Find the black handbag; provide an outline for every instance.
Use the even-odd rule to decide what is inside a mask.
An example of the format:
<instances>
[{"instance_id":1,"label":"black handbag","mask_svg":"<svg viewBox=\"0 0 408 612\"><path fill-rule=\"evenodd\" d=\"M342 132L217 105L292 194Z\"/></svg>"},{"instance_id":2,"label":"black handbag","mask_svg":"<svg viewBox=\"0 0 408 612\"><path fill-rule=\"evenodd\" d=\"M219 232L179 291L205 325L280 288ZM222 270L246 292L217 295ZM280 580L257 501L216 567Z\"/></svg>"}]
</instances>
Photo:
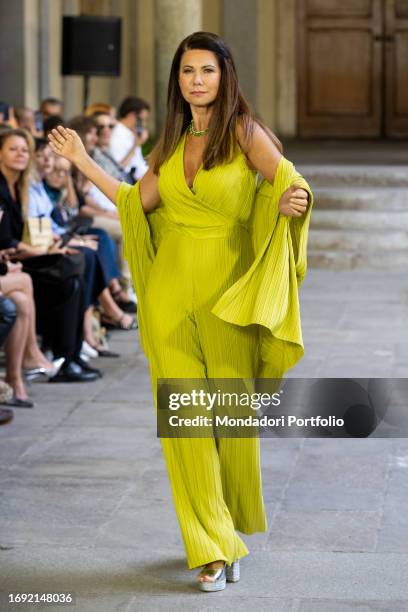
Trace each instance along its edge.
<instances>
[{"instance_id":1,"label":"black handbag","mask_svg":"<svg viewBox=\"0 0 408 612\"><path fill-rule=\"evenodd\" d=\"M23 267L23 271L28 272L33 278L37 278L52 283L58 283L74 277L82 276L85 269L85 258L82 252L72 254L63 254L59 253L34 256L26 259L22 261Z\"/></svg>"}]
</instances>

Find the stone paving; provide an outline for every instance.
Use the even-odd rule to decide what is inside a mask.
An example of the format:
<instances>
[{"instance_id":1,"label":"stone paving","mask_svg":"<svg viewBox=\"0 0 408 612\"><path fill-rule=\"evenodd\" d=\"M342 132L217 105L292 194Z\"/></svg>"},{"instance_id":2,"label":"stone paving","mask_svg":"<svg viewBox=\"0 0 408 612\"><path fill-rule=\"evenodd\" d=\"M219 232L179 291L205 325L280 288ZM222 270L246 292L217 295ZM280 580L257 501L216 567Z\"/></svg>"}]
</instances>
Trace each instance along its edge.
<instances>
[{"instance_id":1,"label":"stone paving","mask_svg":"<svg viewBox=\"0 0 408 612\"><path fill-rule=\"evenodd\" d=\"M56 605L7 605L4 598L8 592L75 592L78 612L184 610L266 610L276 612L407 612L408 606L408 439L262 439L264 494L267 508L269 532L244 537L252 553L242 560L242 580L218 593L208 594L197 591L194 580L197 570L188 571L160 445L157 437L146 361L139 348L137 332L115 332L110 345L121 353L121 359L98 360L106 375L96 383L72 385L34 384L31 388L37 406L32 410L16 409L14 421L0 429L1 492L0 571L2 597L1 610L61 610ZM407 377L408 364L408 277L404 274L310 270L301 290L302 313L306 356L289 375L316 377Z\"/></svg>"}]
</instances>

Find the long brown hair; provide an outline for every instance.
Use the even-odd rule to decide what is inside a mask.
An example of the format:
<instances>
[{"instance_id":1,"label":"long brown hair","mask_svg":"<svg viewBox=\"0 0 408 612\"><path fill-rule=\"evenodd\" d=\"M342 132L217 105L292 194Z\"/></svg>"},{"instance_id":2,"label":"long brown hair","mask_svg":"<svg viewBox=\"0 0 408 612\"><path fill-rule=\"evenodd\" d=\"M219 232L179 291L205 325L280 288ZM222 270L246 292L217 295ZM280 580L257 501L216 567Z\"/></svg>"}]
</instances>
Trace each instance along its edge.
<instances>
[{"instance_id":1,"label":"long brown hair","mask_svg":"<svg viewBox=\"0 0 408 612\"><path fill-rule=\"evenodd\" d=\"M213 104L214 108L210 121L207 146L203 156L203 168L207 170L216 165L221 164L231 159L234 155L238 144L236 134L237 122L242 125L245 145L250 144L254 129L254 124L258 123L265 131L282 153L283 149L282 144L272 131L257 117L253 113L240 90L235 64L230 50L224 40L215 34L207 32L195 32L184 39L178 47L172 62L168 86L167 103L167 114L165 124L159 140L149 157L149 164L153 169L154 173L158 174L160 167L173 153L181 136L192 119L190 105L183 97L178 82L181 59L184 52L193 49L212 51L216 56L221 72L221 76L218 94Z\"/></svg>"},{"instance_id":2,"label":"long brown hair","mask_svg":"<svg viewBox=\"0 0 408 612\"><path fill-rule=\"evenodd\" d=\"M35 146L33 137L27 130L20 128L11 128L0 131L0 150L2 149L8 139L14 136L22 137L26 141L29 151L29 162L24 170L21 171L16 183L16 189L17 197L20 201L24 218L27 216L28 204L29 185L31 177L34 155Z\"/></svg>"}]
</instances>

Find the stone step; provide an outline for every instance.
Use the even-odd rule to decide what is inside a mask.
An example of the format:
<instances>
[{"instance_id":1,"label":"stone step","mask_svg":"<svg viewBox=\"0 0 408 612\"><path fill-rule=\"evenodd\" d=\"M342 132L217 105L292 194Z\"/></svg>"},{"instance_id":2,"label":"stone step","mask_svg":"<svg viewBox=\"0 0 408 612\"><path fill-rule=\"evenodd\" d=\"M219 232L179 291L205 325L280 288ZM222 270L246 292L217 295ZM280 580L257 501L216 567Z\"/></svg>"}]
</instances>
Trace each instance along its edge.
<instances>
[{"instance_id":1,"label":"stone step","mask_svg":"<svg viewBox=\"0 0 408 612\"><path fill-rule=\"evenodd\" d=\"M317 187L311 185L314 195L314 207L312 218L315 213L316 209L330 209L363 210L393 212L408 211L408 191L407 187L382 188L369 186L365 187Z\"/></svg>"},{"instance_id":2,"label":"stone step","mask_svg":"<svg viewBox=\"0 0 408 612\"><path fill-rule=\"evenodd\" d=\"M315 250L308 250L308 266L310 269L315 268L319 268L337 270L347 270L356 268L363 269L399 272L405 272L408 267L408 251L404 250L400 251L383 251L379 252L373 251L358 252L339 250L334 251L328 250L323 251Z\"/></svg>"},{"instance_id":3,"label":"stone step","mask_svg":"<svg viewBox=\"0 0 408 612\"><path fill-rule=\"evenodd\" d=\"M325 230L347 230L351 229L387 231L391 230L408 231L408 212L391 212L359 210L333 210L317 209L312 211L310 222L310 227L314 229Z\"/></svg>"},{"instance_id":4,"label":"stone step","mask_svg":"<svg viewBox=\"0 0 408 612\"><path fill-rule=\"evenodd\" d=\"M347 187L351 186L356 187L408 187L408 165L340 165L328 165L300 164L295 167L310 184L313 189L317 187Z\"/></svg>"},{"instance_id":5,"label":"stone step","mask_svg":"<svg viewBox=\"0 0 408 612\"><path fill-rule=\"evenodd\" d=\"M308 242L310 250L348 250L360 252L367 250L373 250L390 251L408 249L408 233L404 231L387 230L386 232L378 231L366 231L349 228L344 231L311 229L309 231L309 238Z\"/></svg>"}]
</instances>

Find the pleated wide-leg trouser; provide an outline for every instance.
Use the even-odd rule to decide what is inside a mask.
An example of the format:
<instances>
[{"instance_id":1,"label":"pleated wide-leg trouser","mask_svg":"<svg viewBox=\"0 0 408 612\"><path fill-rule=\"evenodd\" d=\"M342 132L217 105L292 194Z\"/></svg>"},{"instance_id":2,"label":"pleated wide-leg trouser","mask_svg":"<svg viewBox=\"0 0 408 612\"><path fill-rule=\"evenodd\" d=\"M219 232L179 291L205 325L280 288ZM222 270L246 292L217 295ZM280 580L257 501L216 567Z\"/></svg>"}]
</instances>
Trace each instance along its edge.
<instances>
[{"instance_id":1,"label":"pleated wide-leg trouser","mask_svg":"<svg viewBox=\"0 0 408 612\"><path fill-rule=\"evenodd\" d=\"M211 308L223 292L248 269L252 254L248 232L239 225L213 233L178 231L169 232L162 241L151 270L145 296L146 324L153 391L156 400L157 378L255 378L259 354L257 326L240 327L225 322L211 313ZM201 566L218 559L223 560L228 564L248 554L248 549L235 530L248 534L268 529L262 493L259 438L176 438L160 438L171 484L172 492L190 569Z\"/></svg>"}]
</instances>

